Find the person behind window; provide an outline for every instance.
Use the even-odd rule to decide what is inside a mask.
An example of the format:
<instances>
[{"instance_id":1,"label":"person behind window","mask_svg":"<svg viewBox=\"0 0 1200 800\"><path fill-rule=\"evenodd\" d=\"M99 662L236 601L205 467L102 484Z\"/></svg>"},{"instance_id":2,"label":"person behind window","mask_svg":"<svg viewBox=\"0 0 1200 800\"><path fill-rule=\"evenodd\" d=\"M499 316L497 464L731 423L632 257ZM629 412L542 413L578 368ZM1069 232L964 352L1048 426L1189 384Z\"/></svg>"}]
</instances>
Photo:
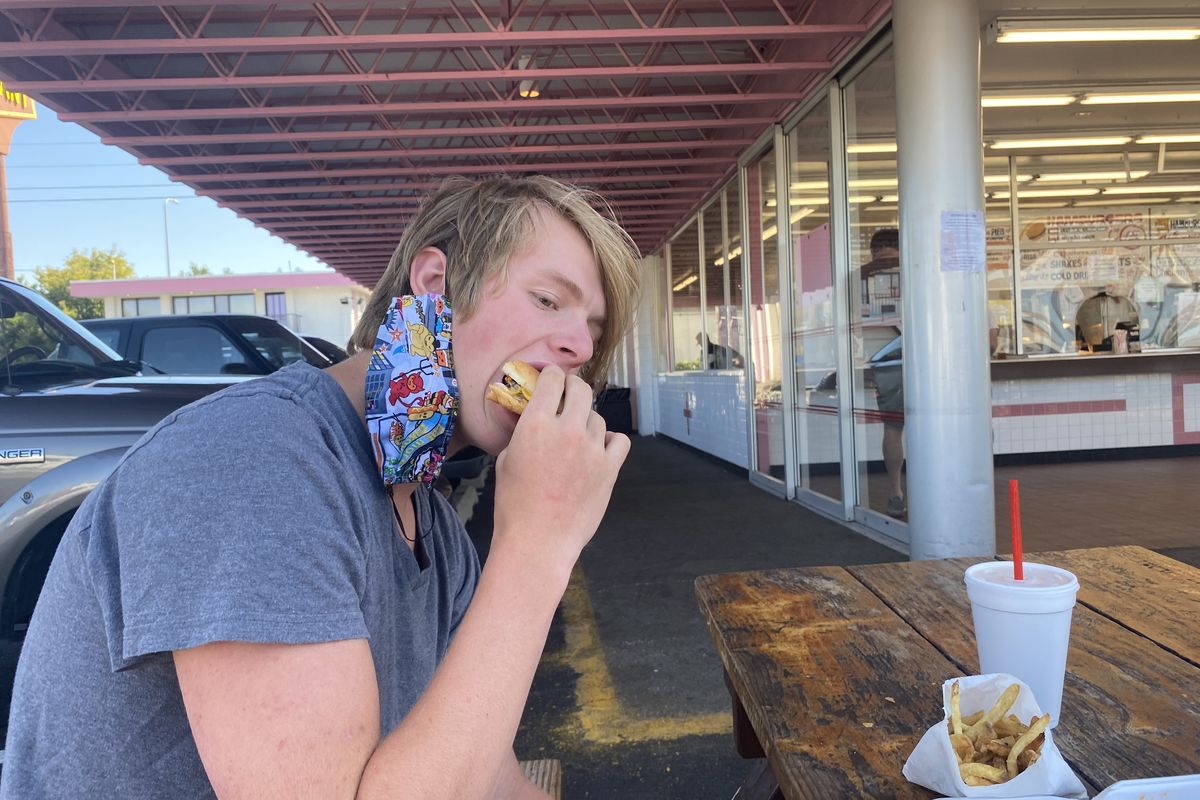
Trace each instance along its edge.
<instances>
[{"instance_id":1,"label":"person behind window","mask_svg":"<svg viewBox=\"0 0 1200 800\"><path fill-rule=\"evenodd\" d=\"M883 425L882 456L887 476L889 492L886 511L890 516L901 517L907 512L903 480L904 450L903 440L904 406L902 350L897 347L889 350L887 359L875 363L872 368L878 409ZM881 228L873 234L869 244L871 260L860 269L861 279L870 287L880 275L895 276L889 283L890 291L889 299L899 310L901 293L899 231L895 228ZM901 326L897 323L896 334L901 335Z\"/></svg>"}]
</instances>

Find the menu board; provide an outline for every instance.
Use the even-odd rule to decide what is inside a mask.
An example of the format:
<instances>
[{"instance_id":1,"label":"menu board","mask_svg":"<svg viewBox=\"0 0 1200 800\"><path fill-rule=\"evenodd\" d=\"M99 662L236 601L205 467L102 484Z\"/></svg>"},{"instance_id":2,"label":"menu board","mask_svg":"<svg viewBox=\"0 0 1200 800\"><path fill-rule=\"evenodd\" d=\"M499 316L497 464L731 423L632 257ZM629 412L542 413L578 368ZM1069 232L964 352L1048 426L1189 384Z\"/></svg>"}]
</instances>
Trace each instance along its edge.
<instances>
[{"instance_id":1,"label":"menu board","mask_svg":"<svg viewBox=\"0 0 1200 800\"><path fill-rule=\"evenodd\" d=\"M1025 222L1021 229L1021 243L1092 243L1146 238L1149 226L1148 211L1113 213L1087 213L1044 215Z\"/></svg>"}]
</instances>

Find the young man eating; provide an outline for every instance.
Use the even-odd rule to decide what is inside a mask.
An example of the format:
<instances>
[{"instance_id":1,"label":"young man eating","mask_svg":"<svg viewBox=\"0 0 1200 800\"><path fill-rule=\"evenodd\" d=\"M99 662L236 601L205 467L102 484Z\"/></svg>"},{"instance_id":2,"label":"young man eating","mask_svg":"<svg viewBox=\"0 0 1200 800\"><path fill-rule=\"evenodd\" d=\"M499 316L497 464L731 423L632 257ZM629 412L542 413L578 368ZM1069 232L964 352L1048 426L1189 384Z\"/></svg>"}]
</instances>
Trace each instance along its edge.
<instances>
[{"instance_id":1,"label":"young man eating","mask_svg":"<svg viewBox=\"0 0 1200 800\"><path fill-rule=\"evenodd\" d=\"M545 177L450 182L432 196L407 230L352 337L352 358L324 371L300 364L223 391L169 416L132 447L116 470L86 499L63 538L27 635L16 677L0 799L45 797L426 798L545 797L520 772L511 746L550 622L580 551L597 529L630 443L593 412L591 382L602 379L636 304L636 251L620 227L592 209L596 198ZM494 528L487 566L482 571L461 523L445 499L429 488L445 457L470 444L497 455ZM527 407L519 417L484 398L512 360L525 361L542 372Z\"/></svg>"}]
</instances>

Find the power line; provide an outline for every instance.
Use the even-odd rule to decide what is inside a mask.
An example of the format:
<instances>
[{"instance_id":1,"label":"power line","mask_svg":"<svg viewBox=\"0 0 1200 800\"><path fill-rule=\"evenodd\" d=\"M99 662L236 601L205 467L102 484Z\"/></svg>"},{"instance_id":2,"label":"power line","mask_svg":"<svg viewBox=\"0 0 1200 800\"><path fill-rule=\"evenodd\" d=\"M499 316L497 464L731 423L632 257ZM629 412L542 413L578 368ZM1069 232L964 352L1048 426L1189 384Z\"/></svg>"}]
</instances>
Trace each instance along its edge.
<instances>
[{"instance_id":1,"label":"power line","mask_svg":"<svg viewBox=\"0 0 1200 800\"><path fill-rule=\"evenodd\" d=\"M133 188L176 188L171 184L129 184L107 185L84 185L62 186L46 186L8 187L10 191L64 190L116 189Z\"/></svg>"},{"instance_id":2,"label":"power line","mask_svg":"<svg viewBox=\"0 0 1200 800\"><path fill-rule=\"evenodd\" d=\"M124 201L147 200L155 200L174 199L178 200L195 199L199 198L188 196L141 196L137 197L101 197L79 198L47 199L10 199L8 203L50 203L83 202Z\"/></svg>"},{"instance_id":3,"label":"power line","mask_svg":"<svg viewBox=\"0 0 1200 800\"><path fill-rule=\"evenodd\" d=\"M72 168L115 168L119 167L123 168L145 166L134 162L128 163L115 163L51 164L6 164L6 169L49 169Z\"/></svg>"}]
</instances>

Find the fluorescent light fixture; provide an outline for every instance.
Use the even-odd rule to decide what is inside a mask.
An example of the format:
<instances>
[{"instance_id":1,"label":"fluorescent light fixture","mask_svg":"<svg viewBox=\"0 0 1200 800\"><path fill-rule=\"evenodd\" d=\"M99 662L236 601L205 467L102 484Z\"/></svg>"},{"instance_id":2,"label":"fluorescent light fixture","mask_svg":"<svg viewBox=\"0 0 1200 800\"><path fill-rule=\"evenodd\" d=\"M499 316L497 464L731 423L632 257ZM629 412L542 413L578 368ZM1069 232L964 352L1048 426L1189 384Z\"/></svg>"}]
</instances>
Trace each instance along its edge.
<instances>
[{"instance_id":1,"label":"fluorescent light fixture","mask_svg":"<svg viewBox=\"0 0 1200 800\"><path fill-rule=\"evenodd\" d=\"M1200 132L1195 133L1160 135L1147 135L1138 137L1135 141L1136 144L1164 144L1187 143L1200 143Z\"/></svg>"},{"instance_id":2,"label":"fluorescent light fixture","mask_svg":"<svg viewBox=\"0 0 1200 800\"><path fill-rule=\"evenodd\" d=\"M1127 172L1115 170L1110 171L1047 173L1042 173L1037 176L1038 185L1047 183L1093 181L1110 180L1114 181L1137 180L1149 174L1148 170L1140 170Z\"/></svg>"},{"instance_id":3,"label":"fluorescent light fixture","mask_svg":"<svg viewBox=\"0 0 1200 800\"><path fill-rule=\"evenodd\" d=\"M742 252L742 248L738 246L724 256L718 258L713 262L715 266L721 266L725 263L727 258L731 260L740 256Z\"/></svg>"},{"instance_id":4,"label":"fluorescent light fixture","mask_svg":"<svg viewBox=\"0 0 1200 800\"><path fill-rule=\"evenodd\" d=\"M863 142L850 144L847 147L847 152L853 154L886 153L892 153L897 152L897 146L895 142L879 142L875 143Z\"/></svg>"},{"instance_id":5,"label":"fluorescent light fixture","mask_svg":"<svg viewBox=\"0 0 1200 800\"><path fill-rule=\"evenodd\" d=\"M1106 187L1104 191L1105 195L1161 194L1172 194L1196 192L1200 192L1200 184L1158 185L1146 184L1148 185L1135 185Z\"/></svg>"},{"instance_id":6,"label":"fluorescent light fixture","mask_svg":"<svg viewBox=\"0 0 1200 800\"><path fill-rule=\"evenodd\" d=\"M1006 172L1005 174L987 175L984 176L984 184L1000 184L1007 185L1009 182L1009 176ZM1033 179L1033 174L1017 174L1017 182L1027 182Z\"/></svg>"},{"instance_id":7,"label":"fluorescent light fixture","mask_svg":"<svg viewBox=\"0 0 1200 800\"><path fill-rule=\"evenodd\" d=\"M1065 147L1114 146L1128 144L1133 138L1129 136L1098 136L1094 137L1074 137L995 140L988 147L993 150Z\"/></svg>"},{"instance_id":8,"label":"fluorescent light fixture","mask_svg":"<svg viewBox=\"0 0 1200 800\"><path fill-rule=\"evenodd\" d=\"M698 274L694 273L691 273L678 282L673 288L673 291L678 292L689 286L698 280Z\"/></svg>"},{"instance_id":9,"label":"fluorescent light fixture","mask_svg":"<svg viewBox=\"0 0 1200 800\"><path fill-rule=\"evenodd\" d=\"M1051 189L1041 190L1037 189L1021 190L1017 193L1019 198L1062 197L1072 197L1096 195L1100 193L1100 188L1080 188L1076 189ZM1001 200L1010 199L1010 192L1006 191L993 192L991 198Z\"/></svg>"},{"instance_id":10,"label":"fluorescent light fixture","mask_svg":"<svg viewBox=\"0 0 1200 800\"><path fill-rule=\"evenodd\" d=\"M1081 105L1135 104L1152 103L1200 102L1200 91L1174 91L1131 93L1088 93L1080 101Z\"/></svg>"},{"instance_id":11,"label":"fluorescent light fixture","mask_svg":"<svg viewBox=\"0 0 1200 800\"><path fill-rule=\"evenodd\" d=\"M998 18L989 25L989 32L997 43L1111 42L1162 41L1184 41L1200 39L1200 20L1183 18L1156 18L1150 17L1101 19L1053 18L1012 19Z\"/></svg>"},{"instance_id":12,"label":"fluorescent light fixture","mask_svg":"<svg viewBox=\"0 0 1200 800\"><path fill-rule=\"evenodd\" d=\"M981 107L986 108L1033 107L1063 106L1072 104L1077 98L1073 95L986 95L981 98Z\"/></svg>"},{"instance_id":13,"label":"fluorescent light fixture","mask_svg":"<svg viewBox=\"0 0 1200 800\"><path fill-rule=\"evenodd\" d=\"M518 87L518 92L521 97L530 99L540 97L540 92L533 80L527 79L520 81ZM528 54L519 55L517 66L519 70L524 70L528 68L533 58Z\"/></svg>"},{"instance_id":14,"label":"fluorescent light fixture","mask_svg":"<svg viewBox=\"0 0 1200 800\"><path fill-rule=\"evenodd\" d=\"M847 198L851 204L862 204L873 203L880 199L877 195L854 195Z\"/></svg>"},{"instance_id":15,"label":"fluorescent light fixture","mask_svg":"<svg viewBox=\"0 0 1200 800\"><path fill-rule=\"evenodd\" d=\"M829 189L827 181L821 180L811 180L809 181L799 181L790 183L789 188L793 191L821 191Z\"/></svg>"},{"instance_id":16,"label":"fluorescent light fixture","mask_svg":"<svg viewBox=\"0 0 1200 800\"><path fill-rule=\"evenodd\" d=\"M848 183L849 188L896 188L898 184L898 178L888 178L884 179L860 179L850 180Z\"/></svg>"},{"instance_id":17,"label":"fluorescent light fixture","mask_svg":"<svg viewBox=\"0 0 1200 800\"><path fill-rule=\"evenodd\" d=\"M1077 201L1072 205L1077 206L1099 206L1122 205L1144 205L1166 203L1171 202L1171 198L1161 197L1142 198L1140 197L1123 197L1121 198L1099 199L1093 200Z\"/></svg>"}]
</instances>

